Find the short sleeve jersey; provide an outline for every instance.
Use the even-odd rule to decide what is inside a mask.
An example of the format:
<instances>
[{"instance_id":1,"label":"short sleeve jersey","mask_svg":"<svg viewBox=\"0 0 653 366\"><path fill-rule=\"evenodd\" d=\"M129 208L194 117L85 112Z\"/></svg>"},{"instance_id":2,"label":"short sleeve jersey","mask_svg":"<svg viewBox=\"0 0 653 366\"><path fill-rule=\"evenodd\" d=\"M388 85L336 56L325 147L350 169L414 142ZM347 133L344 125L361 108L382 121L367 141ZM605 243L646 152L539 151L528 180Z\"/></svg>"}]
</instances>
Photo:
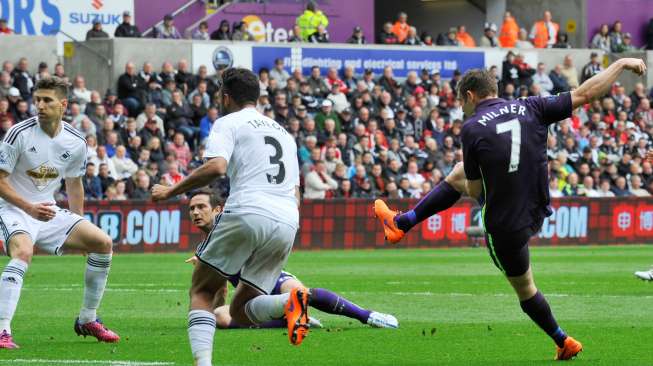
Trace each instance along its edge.
<instances>
[{"instance_id":1,"label":"short sleeve jersey","mask_svg":"<svg viewBox=\"0 0 653 366\"><path fill-rule=\"evenodd\" d=\"M228 163L227 174L230 180L230 192L224 208L226 212L259 214L298 227L299 215L295 193L295 188L300 185L296 143L290 134L275 121L261 114L254 108L246 108L239 111L226 115L215 122L210 133L205 154L206 158L223 157Z\"/></svg>"},{"instance_id":2,"label":"short sleeve jersey","mask_svg":"<svg viewBox=\"0 0 653 366\"><path fill-rule=\"evenodd\" d=\"M61 131L54 137L50 137L41 129L37 116L17 124L11 127L0 144L0 170L9 173L9 183L23 199L33 203L46 202L54 202L54 193L60 189L62 179L79 177L85 174L86 158L86 142L84 137L66 122L61 122Z\"/></svg>"},{"instance_id":3,"label":"short sleeve jersey","mask_svg":"<svg viewBox=\"0 0 653 366\"><path fill-rule=\"evenodd\" d=\"M463 125L462 136L464 168L467 179L472 180L482 179L485 195L485 203L483 215L486 230L491 233L516 231L537 224L551 214L548 181L546 146L549 125L569 117L572 111L571 97L569 92L558 96L540 97L532 97L509 101L498 98L485 100L477 105L475 113Z\"/></svg>"}]
</instances>

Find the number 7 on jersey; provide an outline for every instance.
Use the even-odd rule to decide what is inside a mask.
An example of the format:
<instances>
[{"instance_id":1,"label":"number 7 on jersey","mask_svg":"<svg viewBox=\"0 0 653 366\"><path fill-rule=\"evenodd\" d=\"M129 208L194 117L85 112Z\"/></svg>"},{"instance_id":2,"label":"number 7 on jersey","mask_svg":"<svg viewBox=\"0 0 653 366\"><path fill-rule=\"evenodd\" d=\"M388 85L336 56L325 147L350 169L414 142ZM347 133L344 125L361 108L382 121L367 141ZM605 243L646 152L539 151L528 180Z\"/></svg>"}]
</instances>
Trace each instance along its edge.
<instances>
[{"instance_id":1,"label":"number 7 on jersey","mask_svg":"<svg viewBox=\"0 0 653 366\"><path fill-rule=\"evenodd\" d=\"M509 167L508 172L510 173L518 171L520 160L521 132L521 127L518 119L514 119L509 121L497 124L496 129L497 134L508 132L512 133L511 134L511 150Z\"/></svg>"}]
</instances>

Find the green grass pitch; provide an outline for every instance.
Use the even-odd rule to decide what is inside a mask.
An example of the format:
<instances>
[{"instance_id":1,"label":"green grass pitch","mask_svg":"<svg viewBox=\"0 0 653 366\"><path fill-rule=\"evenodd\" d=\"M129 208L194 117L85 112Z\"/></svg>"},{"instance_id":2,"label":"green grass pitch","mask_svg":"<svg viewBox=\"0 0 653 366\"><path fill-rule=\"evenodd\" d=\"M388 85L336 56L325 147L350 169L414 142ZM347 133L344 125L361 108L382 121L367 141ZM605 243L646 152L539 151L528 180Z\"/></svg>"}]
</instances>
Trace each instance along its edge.
<instances>
[{"instance_id":1,"label":"green grass pitch","mask_svg":"<svg viewBox=\"0 0 653 366\"><path fill-rule=\"evenodd\" d=\"M521 311L512 290L492 263L484 248L469 249L295 252L286 267L309 286L332 289L363 306L396 315L400 322L400 330L373 329L354 321L313 311L312 315L322 320L326 328L312 331L300 347L291 346L283 330L217 330L214 347L214 365L553 365L554 345ZM183 262L186 254L170 255L116 255L100 314L108 325L121 334L123 340L117 345L102 344L74 335L72 325L81 301L84 260L81 256L53 257L36 257L28 272L13 327L15 338L22 348L14 351L0 351L0 365L104 365L121 366L192 365L186 331L187 295L191 266ZM633 270L648 268L653 262L653 248L644 246L591 247L532 248L532 260L536 283L548 299L563 329L584 343L585 349L572 365L653 365L653 284L635 280ZM8 259L1 259L0 266L4 267Z\"/></svg>"}]
</instances>

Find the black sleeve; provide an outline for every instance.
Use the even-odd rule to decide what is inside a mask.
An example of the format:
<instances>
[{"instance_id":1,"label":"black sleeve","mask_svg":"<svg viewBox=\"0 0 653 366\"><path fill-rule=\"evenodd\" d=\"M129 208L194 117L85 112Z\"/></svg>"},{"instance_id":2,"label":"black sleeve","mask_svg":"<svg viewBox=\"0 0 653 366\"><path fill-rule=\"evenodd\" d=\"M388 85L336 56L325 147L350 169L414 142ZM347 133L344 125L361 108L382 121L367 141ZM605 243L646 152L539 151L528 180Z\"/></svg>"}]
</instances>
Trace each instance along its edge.
<instances>
[{"instance_id":1,"label":"black sleeve","mask_svg":"<svg viewBox=\"0 0 653 366\"><path fill-rule=\"evenodd\" d=\"M481 178L480 169L476 154L475 147L476 143L471 126L467 125L462 128L462 132L463 158L465 175L467 180L476 180Z\"/></svg>"}]
</instances>

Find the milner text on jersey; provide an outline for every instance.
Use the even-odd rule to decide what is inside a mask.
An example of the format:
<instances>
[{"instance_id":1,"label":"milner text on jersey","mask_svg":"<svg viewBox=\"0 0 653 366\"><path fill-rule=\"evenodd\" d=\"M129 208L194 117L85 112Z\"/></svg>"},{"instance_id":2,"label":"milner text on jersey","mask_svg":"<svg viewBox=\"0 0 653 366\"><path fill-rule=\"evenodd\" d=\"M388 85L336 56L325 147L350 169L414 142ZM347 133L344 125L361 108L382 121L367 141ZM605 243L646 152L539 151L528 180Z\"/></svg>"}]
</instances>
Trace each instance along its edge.
<instances>
[{"instance_id":1,"label":"milner text on jersey","mask_svg":"<svg viewBox=\"0 0 653 366\"><path fill-rule=\"evenodd\" d=\"M509 104L511 105L504 106L499 109L498 113L495 111L491 111L483 114L482 118L477 121L479 123L485 126L487 122L502 115L509 114L517 114L525 117L526 107L520 105L514 104Z\"/></svg>"}]
</instances>

